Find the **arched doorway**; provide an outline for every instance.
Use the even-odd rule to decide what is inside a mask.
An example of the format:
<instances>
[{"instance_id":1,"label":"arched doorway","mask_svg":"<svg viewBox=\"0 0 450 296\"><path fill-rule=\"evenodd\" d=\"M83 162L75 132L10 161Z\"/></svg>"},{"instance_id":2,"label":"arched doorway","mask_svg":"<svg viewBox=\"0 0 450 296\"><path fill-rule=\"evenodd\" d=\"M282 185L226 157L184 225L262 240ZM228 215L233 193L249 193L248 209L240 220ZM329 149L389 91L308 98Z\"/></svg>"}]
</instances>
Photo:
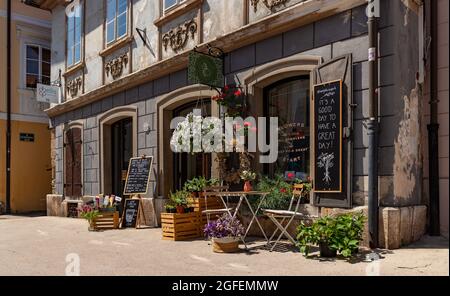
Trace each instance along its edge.
<instances>
[{"instance_id":1,"label":"arched doorway","mask_svg":"<svg viewBox=\"0 0 450 296\"><path fill-rule=\"evenodd\" d=\"M304 75L285 79L272 84L264 88L264 115L266 118L273 117L278 117L279 129L278 158L276 162L264 165L264 173L272 177L277 174L281 174L289 178L298 178L304 180L311 174L310 165L310 82L309 75Z\"/></svg>"},{"instance_id":2,"label":"arched doorway","mask_svg":"<svg viewBox=\"0 0 450 296\"><path fill-rule=\"evenodd\" d=\"M211 170L212 162L211 153L198 153L194 154L188 153L173 153L173 159L174 163L173 178L174 190L180 190L186 181L196 177L202 176L206 178L211 178ZM202 113L202 116L211 116L211 106L210 99L205 99L185 104L177 108L173 112L173 117L185 117L195 109L200 109Z\"/></svg>"}]
</instances>

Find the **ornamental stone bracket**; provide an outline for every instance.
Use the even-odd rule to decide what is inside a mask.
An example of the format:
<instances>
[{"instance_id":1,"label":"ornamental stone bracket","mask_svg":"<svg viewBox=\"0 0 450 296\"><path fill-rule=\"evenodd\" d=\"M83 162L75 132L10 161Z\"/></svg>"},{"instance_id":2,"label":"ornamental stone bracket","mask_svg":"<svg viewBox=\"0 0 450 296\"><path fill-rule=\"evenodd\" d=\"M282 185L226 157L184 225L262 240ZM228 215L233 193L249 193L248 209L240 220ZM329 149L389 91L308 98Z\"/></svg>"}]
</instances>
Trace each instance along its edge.
<instances>
[{"instance_id":1,"label":"ornamental stone bracket","mask_svg":"<svg viewBox=\"0 0 450 296\"><path fill-rule=\"evenodd\" d=\"M184 48L190 36L194 41L195 34L197 31L198 26L195 20L193 19L186 22L173 29L166 33L162 36L162 40L165 51L167 51L169 44L172 50L176 52Z\"/></svg>"},{"instance_id":2,"label":"ornamental stone bracket","mask_svg":"<svg viewBox=\"0 0 450 296\"><path fill-rule=\"evenodd\" d=\"M262 2L268 9L272 11L276 8L287 3L290 0L262 0ZM253 6L254 10L255 14L256 13L258 8L258 4L260 0L251 0L251 5Z\"/></svg>"},{"instance_id":3,"label":"ornamental stone bracket","mask_svg":"<svg viewBox=\"0 0 450 296\"><path fill-rule=\"evenodd\" d=\"M69 93L71 97L75 97L78 95L78 91L81 89L82 83L82 79L81 77L77 77L67 82L66 88Z\"/></svg>"},{"instance_id":4,"label":"ornamental stone bracket","mask_svg":"<svg viewBox=\"0 0 450 296\"><path fill-rule=\"evenodd\" d=\"M113 59L106 63L105 66L106 75L108 76L111 74L112 78L115 79L119 78L122 74L123 73L123 69L127 66L128 62L128 53L125 53Z\"/></svg>"}]
</instances>

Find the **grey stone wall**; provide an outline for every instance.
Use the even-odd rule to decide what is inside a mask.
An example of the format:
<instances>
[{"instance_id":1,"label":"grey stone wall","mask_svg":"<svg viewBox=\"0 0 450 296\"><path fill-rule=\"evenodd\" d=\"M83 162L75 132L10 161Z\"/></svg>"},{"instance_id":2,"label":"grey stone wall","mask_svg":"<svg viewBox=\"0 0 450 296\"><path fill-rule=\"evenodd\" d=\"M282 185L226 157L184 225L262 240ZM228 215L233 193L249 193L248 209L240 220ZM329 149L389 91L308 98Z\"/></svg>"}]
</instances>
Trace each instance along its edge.
<instances>
[{"instance_id":1,"label":"grey stone wall","mask_svg":"<svg viewBox=\"0 0 450 296\"><path fill-rule=\"evenodd\" d=\"M364 6L362 6L247 46L226 54L225 59L225 71L227 83L241 81L243 76L255 66L300 53L323 56L324 61L349 53L353 55L353 93L355 106L354 112L354 129L353 188L355 205L364 205L368 187L367 131L364 124L368 117L368 54L367 19ZM399 190L394 183L404 181L401 160L408 164L407 160L418 156L412 152L405 157L403 147L410 147L415 142L408 129L412 123L408 122L408 114L405 110L406 98L411 98L411 91L415 89L415 74L418 63L418 48L416 35L417 17L406 9L400 1L392 1L382 0L382 16L379 22L379 65L380 121L379 166L381 203L385 206L405 206L420 203L420 179L414 185L410 193L399 197ZM157 168L157 130L156 97L187 85L187 70L182 70L121 93L102 99L83 108L52 118L53 125L59 127L64 123L81 118L85 120L84 168L85 194L96 195L99 189L98 151L99 147L98 136L97 116L117 106L133 105L138 107L138 154L154 155L155 172ZM420 170L420 162L416 161L411 177L414 182ZM62 193L58 180L61 176L61 170L57 170L57 192ZM153 187L157 178L153 172L151 181ZM144 125L149 125L149 130L144 132ZM405 16L410 23L405 25ZM411 179L406 179L406 184L410 184Z\"/></svg>"}]
</instances>

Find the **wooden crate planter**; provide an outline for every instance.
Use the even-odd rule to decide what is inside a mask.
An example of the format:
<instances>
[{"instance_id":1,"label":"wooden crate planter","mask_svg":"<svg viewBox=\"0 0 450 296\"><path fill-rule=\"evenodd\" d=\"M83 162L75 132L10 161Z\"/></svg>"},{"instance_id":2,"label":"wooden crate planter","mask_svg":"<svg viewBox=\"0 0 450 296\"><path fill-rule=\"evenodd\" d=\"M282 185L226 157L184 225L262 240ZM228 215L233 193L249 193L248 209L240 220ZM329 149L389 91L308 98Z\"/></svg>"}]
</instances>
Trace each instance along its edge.
<instances>
[{"instance_id":1,"label":"wooden crate planter","mask_svg":"<svg viewBox=\"0 0 450 296\"><path fill-rule=\"evenodd\" d=\"M93 221L92 223L92 227L96 230L101 230L118 229L119 225L119 212L115 211L117 212L103 212L98 215Z\"/></svg>"},{"instance_id":2,"label":"wooden crate planter","mask_svg":"<svg viewBox=\"0 0 450 296\"><path fill-rule=\"evenodd\" d=\"M176 241L187 240L201 237L200 229L199 228L200 216L198 212L191 213L186 213L182 214L174 213L161 213L162 235L164 240L171 240Z\"/></svg>"}]
</instances>

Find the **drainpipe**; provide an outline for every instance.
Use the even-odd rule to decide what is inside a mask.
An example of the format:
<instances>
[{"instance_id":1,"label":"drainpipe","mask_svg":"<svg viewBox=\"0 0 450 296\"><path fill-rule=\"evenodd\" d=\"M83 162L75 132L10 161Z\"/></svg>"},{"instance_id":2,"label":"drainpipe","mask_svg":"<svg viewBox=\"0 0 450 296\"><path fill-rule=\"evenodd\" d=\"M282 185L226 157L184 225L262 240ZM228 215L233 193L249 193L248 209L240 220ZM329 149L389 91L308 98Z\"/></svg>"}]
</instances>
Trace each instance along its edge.
<instances>
[{"instance_id":1,"label":"drainpipe","mask_svg":"<svg viewBox=\"0 0 450 296\"><path fill-rule=\"evenodd\" d=\"M439 130L438 117L438 87L437 83L438 69L438 31L437 33L438 25L437 23L438 19L438 1L432 0L430 2L431 48L430 83L430 124L428 125L429 167L429 181L430 215L430 235L439 237L440 233L439 199L440 195L439 184L439 153L438 149L439 145L438 130Z\"/></svg>"},{"instance_id":2,"label":"drainpipe","mask_svg":"<svg viewBox=\"0 0 450 296\"><path fill-rule=\"evenodd\" d=\"M6 84L7 115L6 138L6 206L6 215L11 213L11 156L11 77L12 73L11 68L11 0L7 0L7 80Z\"/></svg>"},{"instance_id":3,"label":"drainpipe","mask_svg":"<svg viewBox=\"0 0 450 296\"><path fill-rule=\"evenodd\" d=\"M377 61L378 49L378 40L377 21L375 16L371 14L368 20L369 54L369 119L367 123L367 130L369 143L368 150L368 158L369 163L368 172L368 217L370 241L370 248L378 248L378 229L379 211L378 188L378 89L378 65Z\"/></svg>"}]
</instances>

